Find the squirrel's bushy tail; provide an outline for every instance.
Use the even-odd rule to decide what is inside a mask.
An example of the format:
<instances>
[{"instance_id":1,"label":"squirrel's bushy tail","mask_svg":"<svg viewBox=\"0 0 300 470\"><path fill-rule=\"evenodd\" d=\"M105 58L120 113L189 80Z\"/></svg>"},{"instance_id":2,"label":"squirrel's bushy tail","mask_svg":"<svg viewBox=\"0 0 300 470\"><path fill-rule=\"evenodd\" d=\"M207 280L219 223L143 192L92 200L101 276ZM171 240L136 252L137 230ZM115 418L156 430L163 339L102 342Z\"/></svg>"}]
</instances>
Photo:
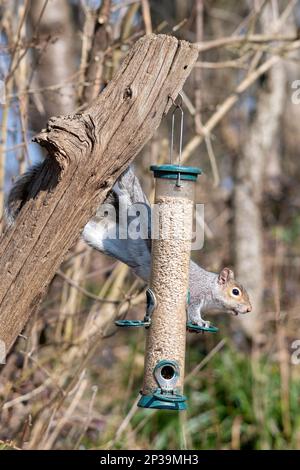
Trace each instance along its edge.
<instances>
[{"instance_id":1,"label":"squirrel's bushy tail","mask_svg":"<svg viewBox=\"0 0 300 470\"><path fill-rule=\"evenodd\" d=\"M42 162L28 169L24 174L17 178L6 198L5 203L5 217L8 224L11 225L14 221L19 212L26 201L35 196L35 184L36 178L42 169L44 162Z\"/></svg>"}]
</instances>

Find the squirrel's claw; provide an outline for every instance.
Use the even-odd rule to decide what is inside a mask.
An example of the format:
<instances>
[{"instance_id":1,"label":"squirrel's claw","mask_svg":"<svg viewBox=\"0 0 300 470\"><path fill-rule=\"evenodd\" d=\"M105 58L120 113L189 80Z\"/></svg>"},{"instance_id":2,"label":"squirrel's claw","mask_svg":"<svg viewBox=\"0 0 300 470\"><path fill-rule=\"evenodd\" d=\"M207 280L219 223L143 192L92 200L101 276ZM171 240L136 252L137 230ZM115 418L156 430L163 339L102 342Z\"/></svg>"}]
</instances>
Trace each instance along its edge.
<instances>
[{"instance_id":1,"label":"squirrel's claw","mask_svg":"<svg viewBox=\"0 0 300 470\"><path fill-rule=\"evenodd\" d=\"M195 322L190 321L187 323L187 327L188 331L198 333L202 332L203 334L205 331L214 332L219 331L217 330L219 329L211 325L212 324L208 321L205 321L201 319L201 321Z\"/></svg>"}]
</instances>

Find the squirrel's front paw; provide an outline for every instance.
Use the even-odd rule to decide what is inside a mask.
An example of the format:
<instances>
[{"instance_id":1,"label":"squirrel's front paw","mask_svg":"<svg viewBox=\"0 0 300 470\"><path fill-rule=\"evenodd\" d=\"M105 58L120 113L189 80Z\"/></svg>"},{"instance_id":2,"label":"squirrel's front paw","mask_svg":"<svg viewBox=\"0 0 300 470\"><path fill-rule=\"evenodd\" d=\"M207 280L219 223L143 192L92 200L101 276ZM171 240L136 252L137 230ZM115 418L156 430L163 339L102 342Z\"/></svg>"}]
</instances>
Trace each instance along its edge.
<instances>
[{"instance_id":1,"label":"squirrel's front paw","mask_svg":"<svg viewBox=\"0 0 300 470\"><path fill-rule=\"evenodd\" d=\"M190 306L187 313L188 313L187 329L192 332L196 332L196 333L208 331L211 332L215 332L219 330L211 324L210 321L203 320L203 319L201 315L201 310L197 304L195 306L195 304Z\"/></svg>"},{"instance_id":2,"label":"squirrel's front paw","mask_svg":"<svg viewBox=\"0 0 300 470\"><path fill-rule=\"evenodd\" d=\"M211 326L211 322L210 321L206 321L201 318L197 321L192 321L193 324L200 327L205 328L209 328Z\"/></svg>"},{"instance_id":3,"label":"squirrel's front paw","mask_svg":"<svg viewBox=\"0 0 300 470\"><path fill-rule=\"evenodd\" d=\"M204 333L204 331L211 331L211 325L209 321L205 321L201 319L202 320L191 322L193 321L189 321L187 324L187 327L188 331L193 332L200 333Z\"/></svg>"},{"instance_id":4,"label":"squirrel's front paw","mask_svg":"<svg viewBox=\"0 0 300 470\"><path fill-rule=\"evenodd\" d=\"M189 306L188 311L188 323L189 323L196 326L200 328L206 329L210 328L210 322L202 319L201 312L201 304L197 303L199 304L193 304Z\"/></svg>"}]
</instances>

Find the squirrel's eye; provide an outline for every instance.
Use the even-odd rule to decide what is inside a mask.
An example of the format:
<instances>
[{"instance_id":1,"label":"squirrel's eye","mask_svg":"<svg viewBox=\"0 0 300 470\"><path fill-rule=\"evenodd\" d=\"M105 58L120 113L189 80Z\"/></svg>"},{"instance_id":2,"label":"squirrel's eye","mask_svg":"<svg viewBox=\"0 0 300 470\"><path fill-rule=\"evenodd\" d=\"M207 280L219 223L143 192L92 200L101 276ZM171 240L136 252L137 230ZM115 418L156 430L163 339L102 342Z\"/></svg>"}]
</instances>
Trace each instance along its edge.
<instances>
[{"instance_id":1,"label":"squirrel's eye","mask_svg":"<svg viewBox=\"0 0 300 470\"><path fill-rule=\"evenodd\" d=\"M240 292L238 288L233 288L232 290L232 294L236 296L239 296L240 294Z\"/></svg>"}]
</instances>

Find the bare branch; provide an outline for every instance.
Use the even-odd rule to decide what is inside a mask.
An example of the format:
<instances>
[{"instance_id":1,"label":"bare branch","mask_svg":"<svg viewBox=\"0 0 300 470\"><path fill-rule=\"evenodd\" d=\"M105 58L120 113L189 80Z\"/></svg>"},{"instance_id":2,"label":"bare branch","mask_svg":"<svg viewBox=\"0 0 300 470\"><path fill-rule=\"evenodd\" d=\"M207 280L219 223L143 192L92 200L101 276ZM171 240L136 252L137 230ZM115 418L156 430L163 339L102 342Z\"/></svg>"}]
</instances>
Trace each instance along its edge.
<instances>
[{"instance_id":1,"label":"bare branch","mask_svg":"<svg viewBox=\"0 0 300 470\"><path fill-rule=\"evenodd\" d=\"M298 39L296 35L278 35L274 34L270 35L256 34L251 35L243 35L226 37L220 38L213 40L204 42L196 43L195 44L199 52L202 52L227 46L237 46L239 47L244 44L263 44L273 42L292 42Z\"/></svg>"}]
</instances>

